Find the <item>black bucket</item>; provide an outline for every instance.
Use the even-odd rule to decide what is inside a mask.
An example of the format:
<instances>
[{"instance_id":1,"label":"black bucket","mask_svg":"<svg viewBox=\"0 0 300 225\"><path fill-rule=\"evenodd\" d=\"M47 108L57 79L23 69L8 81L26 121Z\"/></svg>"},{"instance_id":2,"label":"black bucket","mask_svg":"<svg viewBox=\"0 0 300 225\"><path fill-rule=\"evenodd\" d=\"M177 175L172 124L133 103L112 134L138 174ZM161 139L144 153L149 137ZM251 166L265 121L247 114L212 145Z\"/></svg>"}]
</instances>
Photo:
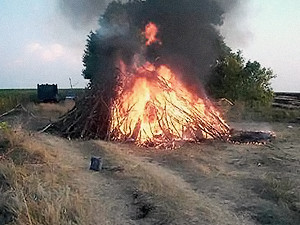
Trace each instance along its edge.
<instances>
[{"instance_id":1,"label":"black bucket","mask_svg":"<svg viewBox=\"0 0 300 225\"><path fill-rule=\"evenodd\" d=\"M94 157L94 155L91 159L90 170L98 171L102 170L102 158L100 157Z\"/></svg>"}]
</instances>

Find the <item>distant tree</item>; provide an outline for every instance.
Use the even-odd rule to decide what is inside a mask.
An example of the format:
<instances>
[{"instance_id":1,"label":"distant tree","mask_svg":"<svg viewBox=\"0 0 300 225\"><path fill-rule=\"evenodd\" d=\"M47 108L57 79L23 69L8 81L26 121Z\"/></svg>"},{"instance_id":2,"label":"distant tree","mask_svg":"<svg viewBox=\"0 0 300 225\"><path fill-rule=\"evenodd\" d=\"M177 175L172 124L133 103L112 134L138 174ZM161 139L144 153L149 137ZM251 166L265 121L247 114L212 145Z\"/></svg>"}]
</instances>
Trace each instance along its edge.
<instances>
[{"instance_id":1,"label":"distant tree","mask_svg":"<svg viewBox=\"0 0 300 225\"><path fill-rule=\"evenodd\" d=\"M252 62L250 60L246 62L240 50L235 53L225 46L222 57L217 61L213 68L212 75L208 85L209 92L216 98L226 98L232 101L241 101L252 107L262 105L266 105L270 104L273 98L273 91L271 87L270 80L276 77L271 69L269 68L262 67L260 63L256 61Z\"/></svg>"},{"instance_id":2,"label":"distant tree","mask_svg":"<svg viewBox=\"0 0 300 225\"><path fill-rule=\"evenodd\" d=\"M97 61L96 47L96 39L97 37L94 32L91 31L89 35L88 36L86 47L86 50L85 48L82 62L83 60L84 69L82 72L83 75L85 79L92 79L93 75L98 68L95 67L96 63L94 62Z\"/></svg>"},{"instance_id":3,"label":"distant tree","mask_svg":"<svg viewBox=\"0 0 300 225\"><path fill-rule=\"evenodd\" d=\"M119 1L113 1L108 6L103 16L100 17L99 24L100 28L94 32L91 31L87 38L87 42L83 57L83 64L84 68L82 74L84 78L90 80L90 84L92 88L101 89L105 89L105 91L110 92L114 89L117 70L116 62L121 59L128 64L133 57L135 51L136 51L135 40L132 34L132 27L128 25L128 21L126 9L127 4L123 4Z\"/></svg>"}]
</instances>

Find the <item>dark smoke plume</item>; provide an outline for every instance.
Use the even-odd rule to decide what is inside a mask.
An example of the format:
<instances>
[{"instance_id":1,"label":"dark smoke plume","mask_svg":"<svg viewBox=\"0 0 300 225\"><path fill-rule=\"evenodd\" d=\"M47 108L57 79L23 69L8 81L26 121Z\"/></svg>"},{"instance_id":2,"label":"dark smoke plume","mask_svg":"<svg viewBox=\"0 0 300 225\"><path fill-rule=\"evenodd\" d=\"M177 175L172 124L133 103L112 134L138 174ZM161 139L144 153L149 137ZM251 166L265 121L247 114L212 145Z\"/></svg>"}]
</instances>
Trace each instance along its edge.
<instances>
[{"instance_id":1,"label":"dark smoke plume","mask_svg":"<svg viewBox=\"0 0 300 225\"><path fill-rule=\"evenodd\" d=\"M155 0L149 0L143 10L136 12L135 21L143 26L145 22L152 21L158 24L160 31L160 37L163 43L162 47L160 50L160 56L163 61L162 63L166 63L177 70L180 74L184 74L185 81L191 83L195 83L195 77L200 78L201 82L205 82L210 70L210 65L214 63L219 54L219 50L220 35L213 25L221 25L223 22L223 17L224 11L216 2L208 0L172 0L161 1Z\"/></svg>"},{"instance_id":2,"label":"dark smoke plume","mask_svg":"<svg viewBox=\"0 0 300 225\"><path fill-rule=\"evenodd\" d=\"M152 61L159 59L156 63L167 64L171 66L173 70L182 75L184 81L190 84L196 84L198 79L203 85L207 81L209 76L211 67L222 52L220 45L222 42L222 38L217 28L223 24L226 11L230 11L239 0L220 1L222 0L149 0L145 1L139 0L133 0L125 3L117 2L113 2L109 4L105 12L99 21L100 27L92 37L89 44L95 49L87 49L94 54L85 54L84 61L85 69L83 73L86 78L94 80L99 80L99 75L101 81L108 79L106 65L112 65L116 56L120 57L126 62L130 63L136 49L132 47L142 43L142 38L140 34L143 30L146 24L151 21L157 24L159 28L159 37L163 44L160 46L152 46L147 49L146 59ZM111 56L112 63L107 63L107 59L104 58ZM96 73L95 68L100 68Z\"/></svg>"}]
</instances>

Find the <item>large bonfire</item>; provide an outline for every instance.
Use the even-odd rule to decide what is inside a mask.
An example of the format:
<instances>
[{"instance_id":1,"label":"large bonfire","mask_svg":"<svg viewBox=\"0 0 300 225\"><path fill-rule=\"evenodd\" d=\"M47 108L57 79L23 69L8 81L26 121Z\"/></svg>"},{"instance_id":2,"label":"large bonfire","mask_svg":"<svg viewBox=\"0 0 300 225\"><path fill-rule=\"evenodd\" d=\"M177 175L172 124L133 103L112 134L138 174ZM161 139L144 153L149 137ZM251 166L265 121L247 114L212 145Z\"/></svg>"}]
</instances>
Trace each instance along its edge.
<instances>
[{"instance_id":1,"label":"large bonfire","mask_svg":"<svg viewBox=\"0 0 300 225\"><path fill-rule=\"evenodd\" d=\"M117 78L111 96L103 95L103 90L108 88L92 90L82 101L82 104L78 103L72 111L58 122L52 126L64 136L74 138L99 138L117 141L131 141L141 146L151 146L168 148L172 148L183 141L188 141L197 142L206 139L215 139L228 140L230 129L210 100L202 94L202 96L195 91L181 80L179 76L174 72L170 66L158 63L151 63L143 58L143 54L136 54L134 62L129 65L120 60L116 63L118 68ZM153 44L159 46L163 45L162 41L157 38L158 28L153 22L147 24L143 33L145 37L145 46L142 48L146 49Z\"/></svg>"},{"instance_id":2,"label":"large bonfire","mask_svg":"<svg viewBox=\"0 0 300 225\"><path fill-rule=\"evenodd\" d=\"M121 60L120 65L120 70L117 87L117 94L111 106L111 114L109 135L109 139L124 141L131 140L140 145L166 146L173 145L178 141L196 141L213 138L228 139L229 127L221 117L218 111L207 98L201 98L197 94L192 92L179 78L173 70L167 65L156 65L146 61L143 65L138 65L138 61L129 69ZM157 26L153 23L149 23L145 29L146 47L154 43L161 45L164 44L156 37L158 30Z\"/></svg>"},{"instance_id":3,"label":"large bonfire","mask_svg":"<svg viewBox=\"0 0 300 225\"><path fill-rule=\"evenodd\" d=\"M59 120L43 129L70 138L110 140L124 142L133 142L140 146L152 146L166 148L173 148L186 141L197 142L208 139L228 140L235 142L261 142L270 139L272 135L259 132L241 133L231 130L222 117L218 110L206 95L203 87L211 77L211 69L227 50L227 45L223 42L217 27L222 26L225 12L232 6L233 2L226 4L221 1L211 0L147 0L143 1L115 1L111 2L99 20L99 29L89 34L83 57L83 76L90 81L83 97L77 100L74 108Z\"/></svg>"},{"instance_id":4,"label":"large bonfire","mask_svg":"<svg viewBox=\"0 0 300 225\"><path fill-rule=\"evenodd\" d=\"M136 54L134 62L129 65L120 60L116 63L118 67L114 89L113 91L109 91L107 87L95 88L88 91L84 99L78 102L74 108L65 116L59 121L51 126L50 129L58 130L61 135L70 138L99 138L108 140L133 142L140 146L150 146L166 148L174 148L180 143L187 141L198 142L207 139L213 139L228 140L230 133L230 128L222 118L219 112L209 99L204 94L200 94L181 80L179 76L174 72L170 66L156 62L151 63L143 58L143 54ZM162 41L157 38L158 28L155 24L151 22L147 24L143 33L145 36L145 49L154 44L159 46L163 45ZM107 92L112 94L106 95Z\"/></svg>"}]
</instances>

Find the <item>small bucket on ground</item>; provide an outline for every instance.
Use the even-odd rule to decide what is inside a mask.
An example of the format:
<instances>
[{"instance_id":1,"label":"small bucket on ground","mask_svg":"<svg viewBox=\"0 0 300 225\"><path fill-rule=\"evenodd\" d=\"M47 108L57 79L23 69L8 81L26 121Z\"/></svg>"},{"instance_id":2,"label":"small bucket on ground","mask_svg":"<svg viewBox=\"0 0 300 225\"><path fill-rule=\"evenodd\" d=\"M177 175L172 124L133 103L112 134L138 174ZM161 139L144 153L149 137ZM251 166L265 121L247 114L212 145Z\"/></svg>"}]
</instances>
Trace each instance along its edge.
<instances>
[{"instance_id":1,"label":"small bucket on ground","mask_svg":"<svg viewBox=\"0 0 300 225\"><path fill-rule=\"evenodd\" d=\"M91 159L90 170L98 171L102 170L102 158L100 157L94 157L94 155Z\"/></svg>"}]
</instances>

